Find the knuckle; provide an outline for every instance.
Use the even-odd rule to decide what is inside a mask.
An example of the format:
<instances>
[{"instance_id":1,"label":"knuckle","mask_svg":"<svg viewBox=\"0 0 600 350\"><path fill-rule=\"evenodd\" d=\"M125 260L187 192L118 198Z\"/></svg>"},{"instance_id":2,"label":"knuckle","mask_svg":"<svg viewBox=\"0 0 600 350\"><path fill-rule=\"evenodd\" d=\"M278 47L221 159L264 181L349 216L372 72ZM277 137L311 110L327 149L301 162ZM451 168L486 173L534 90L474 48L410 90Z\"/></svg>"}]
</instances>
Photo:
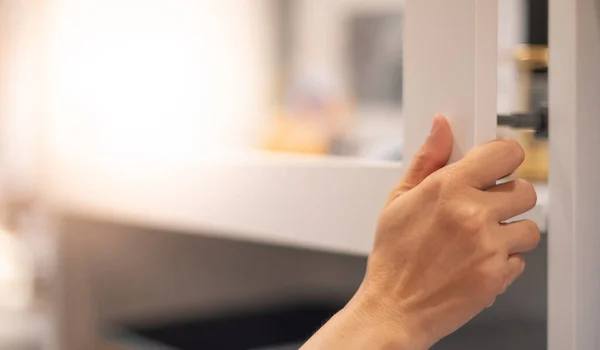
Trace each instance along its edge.
<instances>
[{"instance_id":1,"label":"knuckle","mask_svg":"<svg viewBox=\"0 0 600 350\"><path fill-rule=\"evenodd\" d=\"M456 186L447 174L443 172L439 172L434 174L426 179L422 184L422 188L426 196L430 198L435 199L442 202L446 202L450 200L456 196Z\"/></svg>"},{"instance_id":2,"label":"knuckle","mask_svg":"<svg viewBox=\"0 0 600 350\"><path fill-rule=\"evenodd\" d=\"M526 268L526 263L524 259L520 259L519 267L518 270L517 277L521 276L524 272Z\"/></svg>"},{"instance_id":3,"label":"knuckle","mask_svg":"<svg viewBox=\"0 0 600 350\"><path fill-rule=\"evenodd\" d=\"M488 221L489 215L488 210L482 206L477 204L470 204L458 206L454 208L454 219L463 229L467 233L476 234L481 232L485 227Z\"/></svg>"},{"instance_id":4,"label":"knuckle","mask_svg":"<svg viewBox=\"0 0 600 350\"><path fill-rule=\"evenodd\" d=\"M501 289L502 294L506 292L511 285L524 273L526 267L526 263L523 257L519 256L513 266L513 267L507 270L504 284L502 290Z\"/></svg>"},{"instance_id":5,"label":"knuckle","mask_svg":"<svg viewBox=\"0 0 600 350\"><path fill-rule=\"evenodd\" d=\"M425 192L428 196L436 197L436 198L440 196L444 188L447 186L446 183L442 177L433 175L427 178L422 187Z\"/></svg>"},{"instance_id":6,"label":"knuckle","mask_svg":"<svg viewBox=\"0 0 600 350\"><path fill-rule=\"evenodd\" d=\"M486 302L485 308L486 307L490 308L495 304L496 300L496 297L490 297Z\"/></svg>"},{"instance_id":7,"label":"knuckle","mask_svg":"<svg viewBox=\"0 0 600 350\"><path fill-rule=\"evenodd\" d=\"M523 196L527 202L529 207L531 208L535 207L535 206L537 202L537 193L533 184L528 181L520 179L515 181L517 181L517 187L521 190L519 190L523 195Z\"/></svg>"},{"instance_id":8,"label":"knuckle","mask_svg":"<svg viewBox=\"0 0 600 350\"><path fill-rule=\"evenodd\" d=\"M538 224L535 222L531 220L525 220L524 222L526 226L528 233L529 233L536 236L540 234L540 230Z\"/></svg>"},{"instance_id":9,"label":"knuckle","mask_svg":"<svg viewBox=\"0 0 600 350\"><path fill-rule=\"evenodd\" d=\"M430 157L431 151L430 153L427 149L421 148L414 154L413 159L412 165L415 166L422 168L424 164L427 164Z\"/></svg>"},{"instance_id":10,"label":"knuckle","mask_svg":"<svg viewBox=\"0 0 600 350\"><path fill-rule=\"evenodd\" d=\"M431 149L427 148L422 148L416 152L413 157L409 167L410 171L418 173L422 173L427 171L428 169L432 167L432 161L435 157Z\"/></svg>"},{"instance_id":11,"label":"knuckle","mask_svg":"<svg viewBox=\"0 0 600 350\"><path fill-rule=\"evenodd\" d=\"M486 269L481 271L481 286L483 293L487 296L494 297L501 293L503 286L505 283L505 279L503 274L499 274L497 271L490 269Z\"/></svg>"},{"instance_id":12,"label":"knuckle","mask_svg":"<svg viewBox=\"0 0 600 350\"><path fill-rule=\"evenodd\" d=\"M485 256L492 257L496 256L501 253L497 243L497 240L495 240L489 235L481 235L481 236L478 240L478 245L479 251L485 255Z\"/></svg>"},{"instance_id":13,"label":"knuckle","mask_svg":"<svg viewBox=\"0 0 600 350\"><path fill-rule=\"evenodd\" d=\"M504 146L505 151L521 163L525 160L525 156L526 156L524 148L523 148L519 142L513 139L504 139L503 138L502 143Z\"/></svg>"},{"instance_id":14,"label":"knuckle","mask_svg":"<svg viewBox=\"0 0 600 350\"><path fill-rule=\"evenodd\" d=\"M406 191L407 187L406 185L402 184L400 184L389 193L387 199L387 203L390 203L399 197Z\"/></svg>"},{"instance_id":15,"label":"knuckle","mask_svg":"<svg viewBox=\"0 0 600 350\"><path fill-rule=\"evenodd\" d=\"M535 247L533 248L537 247L541 239L541 234L538 224L531 220L527 220L523 222L525 227L526 233L525 233L527 237L530 241L530 246Z\"/></svg>"},{"instance_id":16,"label":"knuckle","mask_svg":"<svg viewBox=\"0 0 600 350\"><path fill-rule=\"evenodd\" d=\"M502 285L498 292L498 295L501 295L506 293L507 292L510 285L510 281L508 280L506 280Z\"/></svg>"}]
</instances>

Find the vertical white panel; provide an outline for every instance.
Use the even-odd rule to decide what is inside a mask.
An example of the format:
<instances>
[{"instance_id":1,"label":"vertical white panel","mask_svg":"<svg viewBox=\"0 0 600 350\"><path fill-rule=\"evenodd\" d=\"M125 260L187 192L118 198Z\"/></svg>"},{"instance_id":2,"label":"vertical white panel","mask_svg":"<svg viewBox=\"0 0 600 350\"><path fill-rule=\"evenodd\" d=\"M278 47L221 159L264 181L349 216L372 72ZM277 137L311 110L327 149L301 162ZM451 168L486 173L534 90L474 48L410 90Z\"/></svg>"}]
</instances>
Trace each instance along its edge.
<instances>
[{"instance_id":1,"label":"vertical white panel","mask_svg":"<svg viewBox=\"0 0 600 350\"><path fill-rule=\"evenodd\" d=\"M451 121L455 138L453 160L460 158L466 151L475 145L495 138L497 105L498 27L498 0L407 0L406 5L405 50L405 97L404 115L406 119L406 158L412 157L429 131L429 125L434 115L438 113L446 115Z\"/></svg>"},{"instance_id":2,"label":"vertical white panel","mask_svg":"<svg viewBox=\"0 0 600 350\"><path fill-rule=\"evenodd\" d=\"M550 158L550 190L552 194L549 221L549 350L579 349L600 349L600 271L600 238L598 228L598 215L600 208L600 81L600 0L550 0Z\"/></svg>"}]
</instances>

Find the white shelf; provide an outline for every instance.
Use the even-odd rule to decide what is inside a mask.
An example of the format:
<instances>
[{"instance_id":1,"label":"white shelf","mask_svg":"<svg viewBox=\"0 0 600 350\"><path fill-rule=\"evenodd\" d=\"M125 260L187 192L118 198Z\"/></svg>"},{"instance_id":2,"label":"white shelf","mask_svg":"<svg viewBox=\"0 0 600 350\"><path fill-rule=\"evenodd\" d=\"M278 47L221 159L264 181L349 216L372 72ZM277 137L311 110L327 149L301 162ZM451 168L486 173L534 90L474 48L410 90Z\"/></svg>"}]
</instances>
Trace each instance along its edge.
<instances>
[{"instance_id":1,"label":"white shelf","mask_svg":"<svg viewBox=\"0 0 600 350\"><path fill-rule=\"evenodd\" d=\"M281 155L262 153L244 153L191 162L173 161L139 164L53 164L53 172L48 177L47 197L57 209L67 214L179 232L185 232L278 244L352 253L365 254L370 251L376 221L389 190L401 176L400 164L324 157ZM528 215L545 229L545 188L540 188L540 205Z\"/></svg>"}]
</instances>

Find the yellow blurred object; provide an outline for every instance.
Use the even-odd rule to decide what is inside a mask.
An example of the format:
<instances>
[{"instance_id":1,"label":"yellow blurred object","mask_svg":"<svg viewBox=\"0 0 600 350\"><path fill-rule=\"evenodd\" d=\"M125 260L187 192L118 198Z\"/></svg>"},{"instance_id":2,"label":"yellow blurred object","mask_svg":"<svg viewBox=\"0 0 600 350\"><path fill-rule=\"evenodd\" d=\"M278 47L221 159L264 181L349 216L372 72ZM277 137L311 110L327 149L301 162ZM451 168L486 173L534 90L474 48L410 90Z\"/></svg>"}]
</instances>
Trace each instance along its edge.
<instances>
[{"instance_id":1,"label":"yellow blurred object","mask_svg":"<svg viewBox=\"0 0 600 350\"><path fill-rule=\"evenodd\" d=\"M298 119L278 118L268 134L265 147L266 150L280 152L320 154L324 154L328 153L330 142L330 136L323 132L323 127L317 123L305 120Z\"/></svg>"},{"instance_id":2,"label":"yellow blurred object","mask_svg":"<svg viewBox=\"0 0 600 350\"><path fill-rule=\"evenodd\" d=\"M549 51L547 46L531 45L522 45L516 50L515 57L519 63L526 66L530 69L541 68L547 68L549 59Z\"/></svg>"},{"instance_id":3,"label":"yellow blurred object","mask_svg":"<svg viewBox=\"0 0 600 350\"><path fill-rule=\"evenodd\" d=\"M323 99L323 103L314 105L309 104L294 108L279 107L278 111L270 125L264 138L263 149L276 152L300 153L321 155L330 153L331 146L335 138L345 133L350 124L348 105L342 99L331 98Z\"/></svg>"},{"instance_id":4,"label":"yellow blurred object","mask_svg":"<svg viewBox=\"0 0 600 350\"><path fill-rule=\"evenodd\" d=\"M518 142L525 148L526 158L523 164L519 167L515 173L515 176L521 178L533 181L547 181L548 177L548 139L539 139L535 137L535 130L520 130L516 132Z\"/></svg>"},{"instance_id":5,"label":"yellow blurred object","mask_svg":"<svg viewBox=\"0 0 600 350\"><path fill-rule=\"evenodd\" d=\"M525 179L535 181L547 181L548 177L548 164L549 160L548 151L548 140L536 138L534 130L515 130L516 138L524 148L526 153L526 159L520 168L516 171L515 176ZM548 46L530 45L522 45L515 51L515 58L519 66L519 81L521 100L519 109L523 111L529 111L533 109L531 98L532 80L533 70L548 68L549 54Z\"/></svg>"},{"instance_id":6,"label":"yellow blurred object","mask_svg":"<svg viewBox=\"0 0 600 350\"><path fill-rule=\"evenodd\" d=\"M517 110L521 112L528 112L532 110L531 92L533 75L534 70L548 68L549 56L549 51L547 46L531 45L523 45L518 47L515 53L515 58L518 67L519 91L520 100Z\"/></svg>"}]
</instances>

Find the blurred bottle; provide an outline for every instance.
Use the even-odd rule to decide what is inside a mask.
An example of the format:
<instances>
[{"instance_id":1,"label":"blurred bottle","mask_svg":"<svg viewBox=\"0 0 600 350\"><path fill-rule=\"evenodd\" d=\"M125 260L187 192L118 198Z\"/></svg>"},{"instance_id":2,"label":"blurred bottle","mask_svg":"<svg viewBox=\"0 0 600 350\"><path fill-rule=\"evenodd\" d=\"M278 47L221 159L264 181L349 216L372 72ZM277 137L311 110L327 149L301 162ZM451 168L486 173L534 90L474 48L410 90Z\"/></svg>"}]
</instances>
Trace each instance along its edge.
<instances>
[{"instance_id":1,"label":"blurred bottle","mask_svg":"<svg viewBox=\"0 0 600 350\"><path fill-rule=\"evenodd\" d=\"M548 109L545 105L533 112L524 114L502 115L498 115L498 124L503 127L503 135L498 136L513 138L519 141L526 151L526 159L516 172L515 176L535 181L547 181L548 169Z\"/></svg>"},{"instance_id":2,"label":"blurred bottle","mask_svg":"<svg viewBox=\"0 0 600 350\"><path fill-rule=\"evenodd\" d=\"M526 4L527 8L527 42L516 50L516 59L519 65L521 105L521 110L531 115L546 107L548 102L548 0L528 0ZM526 150L526 160L514 175L523 178L535 181L548 181L548 146L547 131L548 125L546 124L546 135L541 135L533 128L523 128L515 130L516 138Z\"/></svg>"},{"instance_id":3,"label":"blurred bottle","mask_svg":"<svg viewBox=\"0 0 600 350\"><path fill-rule=\"evenodd\" d=\"M29 304L31 299L33 282L33 269L31 255L25 244L17 237L4 230L0 230L0 309L6 312L19 312L25 310Z\"/></svg>"},{"instance_id":4,"label":"blurred bottle","mask_svg":"<svg viewBox=\"0 0 600 350\"><path fill-rule=\"evenodd\" d=\"M34 346L40 346L31 334L33 323L29 316L29 309L31 305L34 280L34 272L32 256L25 243L15 235L4 229L0 229L0 325L0 349L14 350L30 349Z\"/></svg>"},{"instance_id":5,"label":"blurred bottle","mask_svg":"<svg viewBox=\"0 0 600 350\"><path fill-rule=\"evenodd\" d=\"M0 350L31 350L54 349L54 334L51 322L54 319L51 296L49 289L56 277L54 271L55 261L53 240L49 233L45 212L35 201L32 196L25 195L26 192L14 191L15 186L9 186L5 177L0 192L0 326Z\"/></svg>"},{"instance_id":6,"label":"blurred bottle","mask_svg":"<svg viewBox=\"0 0 600 350\"><path fill-rule=\"evenodd\" d=\"M348 109L344 100L332 85L317 79L306 79L292 86L284 97L283 104L278 108L272 123L269 127L265 137L264 148L271 151L297 153L322 154L329 154L336 139L345 132L348 126Z\"/></svg>"}]
</instances>

